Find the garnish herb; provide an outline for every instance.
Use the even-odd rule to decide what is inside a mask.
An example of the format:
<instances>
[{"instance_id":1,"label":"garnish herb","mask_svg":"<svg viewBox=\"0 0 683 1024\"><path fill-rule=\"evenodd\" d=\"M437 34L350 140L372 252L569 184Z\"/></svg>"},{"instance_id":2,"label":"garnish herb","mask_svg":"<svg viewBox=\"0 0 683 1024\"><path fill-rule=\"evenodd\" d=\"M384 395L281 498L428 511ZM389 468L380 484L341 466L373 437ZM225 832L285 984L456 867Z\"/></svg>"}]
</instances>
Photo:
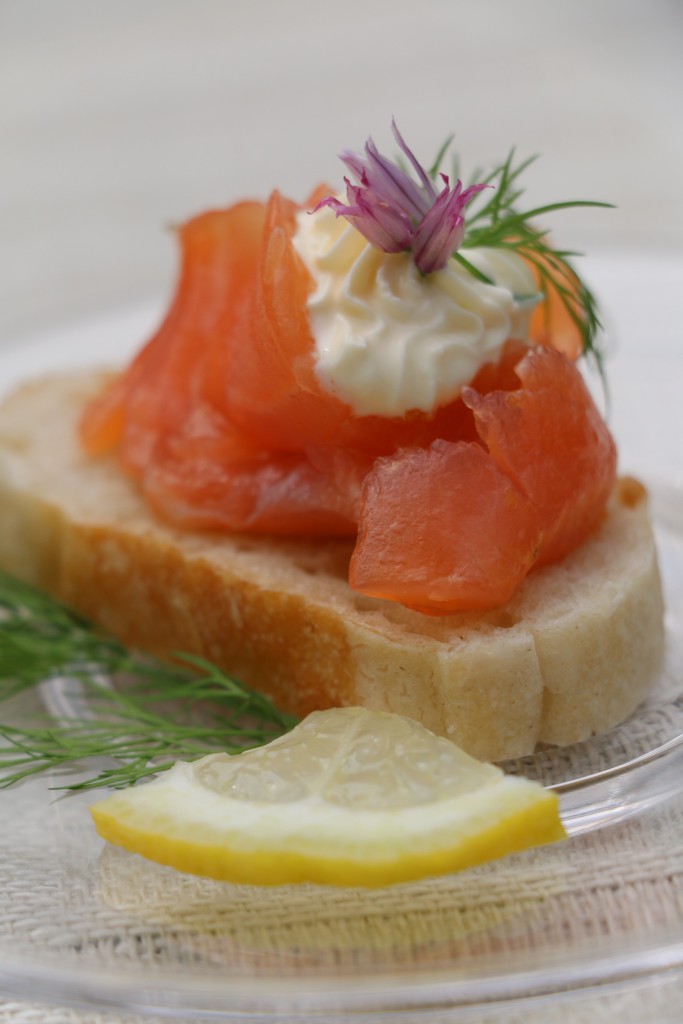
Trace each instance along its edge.
<instances>
[{"instance_id":1,"label":"garnish herb","mask_svg":"<svg viewBox=\"0 0 683 1024\"><path fill-rule=\"evenodd\" d=\"M440 168L453 137L448 137L428 171L420 164L392 122L393 134L402 152L395 162L380 154L372 139L368 139L363 155L345 150L340 157L359 184L345 178L347 205L333 195L323 199L316 208L328 206L355 226L376 247L388 253L410 251L420 272L427 274L444 268L453 257L475 277L488 284L494 283L467 260L467 248L486 247L513 250L535 268L544 297L557 296L581 334L583 353L594 361L604 379L602 359L597 339L600 326L596 300L575 269L570 259L581 254L555 249L550 244L546 230L535 225L535 219L565 209L581 207L611 208L611 204L593 201L573 200L548 204L525 210L517 206L523 194L518 178L536 158L532 157L515 164L514 149L504 162L481 180L463 188L459 175L457 156L454 161L454 187ZM478 170L475 179L484 174Z\"/></svg>"},{"instance_id":2,"label":"garnish herb","mask_svg":"<svg viewBox=\"0 0 683 1024\"><path fill-rule=\"evenodd\" d=\"M219 749L234 753L268 742L297 724L295 717L279 712L268 698L240 684L209 663L194 656L177 654L180 665L171 665L130 651L113 638L100 633L83 617L32 588L0 572L0 703L59 675L75 679L80 685L78 707L84 711L77 717L46 718L37 728L20 728L0 721L0 787L7 787L28 777L52 769L80 767L89 758L112 758L113 766L98 770L87 780L65 785L63 789L89 789L105 786L120 788L170 767L177 759L192 760Z\"/></svg>"},{"instance_id":3,"label":"garnish herb","mask_svg":"<svg viewBox=\"0 0 683 1024\"><path fill-rule=\"evenodd\" d=\"M534 226L533 221L537 218L560 210L583 207L613 208L610 203L576 200L553 203L521 211L517 205L524 191L517 185L519 177L537 157L528 158L515 166L514 161L515 154L513 149L503 164L492 172L485 180L495 188L492 193L486 193L486 202L470 212L461 248L453 256L477 276L482 277L468 262L463 249L482 247L506 249L516 252L537 269L544 295L554 292L581 333L584 355L592 359L603 375L602 356L596 339L601 326L595 297L574 268L571 259L582 253L554 249L550 244L546 231Z\"/></svg>"}]
</instances>

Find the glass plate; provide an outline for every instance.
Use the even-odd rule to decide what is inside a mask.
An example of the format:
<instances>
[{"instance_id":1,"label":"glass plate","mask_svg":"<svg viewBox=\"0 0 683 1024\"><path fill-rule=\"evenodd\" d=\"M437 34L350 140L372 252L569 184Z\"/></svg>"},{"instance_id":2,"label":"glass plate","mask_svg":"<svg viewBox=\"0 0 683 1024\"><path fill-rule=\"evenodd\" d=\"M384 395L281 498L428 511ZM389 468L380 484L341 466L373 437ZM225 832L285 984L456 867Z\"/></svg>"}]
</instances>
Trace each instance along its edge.
<instances>
[{"instance_id":1,"label":"glass plate","mask_svg":"<svg viewBox=\"0 0 683 1024\"><path fill-rule=\"evenodd\" d=\"M300 886L259 889L189 877L107 846L95 834L86 807L97 795L60 796L61 777L35 779L0 795L0 994L12 998L189 1019L254 1020L563 1021L570 1002L581 1020L597 1020L594 1000L610 996L610 1017L624 1023L646 1016L629 1016L633 996L651 1021L681 1003L683 991L683 623L683 490L677 482L678 445L671 444L650 467L668 482L652 484L654 515L667 602L667 661L647 704L611 734L562 750L548 750L506 766L557 787L570 841L530 851L454 876L373 891ZM44 367L77 365L87 350L90 362L123 358L156 319L152 307L72 330L0 356L2 386ZM642 386L645 363L625 345L614 383L616 434L628 419L619 398ZM659 366L664 393L681 374L681 360L662 351ZM69 680L52 680L46 694L48 702L77 700ZM633 429L624 449L630 470L645 464ZM15 701L16 720L28 721L37 708L37 696ZM651 399L655 421L662 405L660 390ZM92 336L100 339L100 351L93 357Z\"/></svg>"}]
</instances>

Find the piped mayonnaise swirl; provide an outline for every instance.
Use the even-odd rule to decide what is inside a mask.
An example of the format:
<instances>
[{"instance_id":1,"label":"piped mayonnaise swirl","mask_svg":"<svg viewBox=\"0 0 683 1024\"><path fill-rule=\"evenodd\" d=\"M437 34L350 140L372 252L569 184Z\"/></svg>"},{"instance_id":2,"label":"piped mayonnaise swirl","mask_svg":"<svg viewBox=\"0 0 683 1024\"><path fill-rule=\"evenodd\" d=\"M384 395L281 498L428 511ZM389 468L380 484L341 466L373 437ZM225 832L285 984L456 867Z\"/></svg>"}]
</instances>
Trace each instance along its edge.
<instances>
[{"instance_id":1,"label":"piped mayonnaise swirl","mask_svg":"<svg viewBox=\"0 0 683 1024\"><path fill-rule=\"evenodd\" d=\"M533 275L521 257L509 250L467 249L466 258L496 284L485 284L452 259L445 269L423 276L409 253L387 254L371 246L353 226L325 207L314 214L300 212L293 244L316 284L307 302L316 348L316 372L323 387L350 405L356 415L402 416L410 410L430 412L455 398L486 362L495 361L507 339L528 340L530 317L539 298Z\"/></svg>"}]
</instances>

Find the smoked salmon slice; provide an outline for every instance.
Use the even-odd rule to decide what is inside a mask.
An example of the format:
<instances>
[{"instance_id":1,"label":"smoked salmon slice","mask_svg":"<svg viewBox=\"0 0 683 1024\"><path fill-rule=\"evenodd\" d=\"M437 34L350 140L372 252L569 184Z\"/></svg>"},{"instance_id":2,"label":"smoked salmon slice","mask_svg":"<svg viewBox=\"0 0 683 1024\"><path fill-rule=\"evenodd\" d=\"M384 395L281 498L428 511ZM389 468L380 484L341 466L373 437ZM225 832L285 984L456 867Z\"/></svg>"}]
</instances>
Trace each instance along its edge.
<instances>
[{"instance_id":1,"label":"smoked salmon slice","mask_svg":"<svg viewBox=\"0 0 683 1024\"><path fill-rule=\"evenodd\" d=\"M206 529L302 536L355 536L362 482L371 466L371 461L363 455L321 446L306 453L267 451L220 416L205 409L190 418L185 431L170 436L160 445L141 482L146 497L160 517L184 529Z\"/></svg>"},{"instance_id":2,"label":"smoked salmon slice","mask_svg":"<svg viewBox=\"0 0 683 1024\"><path fill-rule=\"evenodd\" d=\"M464 389L463 400L474 412L476 427L483 446L435 442L430 449L401 451L394 460L378 460L366 481L361 498L358 540L350 566L350 584L363 593L389 598L431 614L491 608L506 602L532 567L559 560L585 539L599 520L615 480L617 450L575 364L553 349L535 348L525 355L516 368L519 385L515 390L480 394L472 387Z\"/></svg>"},{"instance_id":3,"label":"smoked salmon slice","mask_svg":"<svg viewBox=\"0 0 683 1024\"><path fill-rule=\"evenodd\" d=\"M577 276L565 267L562 272L553 266L549 258L536 253L533 262L528 262L540 291L544 291L544 301L538 304L533 312L530 327L530 337L534 343L558 350L572 360L576 360L583 352L583 336L581 326L586 323L587 313L581 301L581 284ZM564 302L559 289L563 290Z\"/></svg>"},{"instance_id":4,"label":"smoked salmon slice","mask_svg":"<svg viewBox=\"0 0 683 1024\"><path fill-rule=\"evenodd\" d=\"M358 535L349 578L355 589L435 614L504 604L531 567L561 558L596 526L614 480L616 455L613 442L572 359L552 349L508 342L499 360L484 366L463 393L431 415L414 411L399 419L354 415L350 407L323 388L316 376L315 349L306 306L313 283L292 243L298 206L276 192L266 204L249 202L194 218L178 231L182 255L179 283L167 318L130 367L87 409L80 426L84 449L95 456L117 449L122 468L137 480L158 516L184 528L319 536ZM561 331L560 345L576 353Z\"/></svg>"},{"instance_id":5,"label":"smoked salmon slice","mask_svg":"<svg viewBox=\"0 0 683 1024\"><path fill-rule=\"evenodd\" d=\"M596 525L615 482L616 470L616 447L608 429L597 408L576 365L554 349L540 347L530 350L515 370L522 386L518 390L480 395L472 388L464 389L463 400L473 410L478 432L498 465L532 501L543 527L543 539L537 560L539 565L559 560L584 540Z\"/></svg>"},{"instance_id":6,"label":"smoked salmon slice","mask_svg":"<svg viewBox=\"0 0 683 1024\"><path fill-rule=\"evenodd\" d=\"M506 603L532 566L542 532L531 503L478 443L435 441L431 447L403 449L394 457L378 459L364 485L357 543L351 560L349 578L352 587L371 596L389 598L430 615L491 608Z\"/></svg>"},{"instance_id":7,"label":"smoked salmon slice","mask_svg":"<svg viewBox=\"0 0 683 1024\"><path fill-rule=\"evenodd\" d=\"M81 440L90 454L102 454L119 444L122 466L137 477L146 471L158 442L170 433L181 428L194 408L203 403L220 407L224 399L231 343L256 271L265 214L263 203L244 202L223 211L211 211L194 218L177 230L181 251L180 275L174 299L160 328L118 380L87 408L81 424Z\"/></svg>"}]
</instances>

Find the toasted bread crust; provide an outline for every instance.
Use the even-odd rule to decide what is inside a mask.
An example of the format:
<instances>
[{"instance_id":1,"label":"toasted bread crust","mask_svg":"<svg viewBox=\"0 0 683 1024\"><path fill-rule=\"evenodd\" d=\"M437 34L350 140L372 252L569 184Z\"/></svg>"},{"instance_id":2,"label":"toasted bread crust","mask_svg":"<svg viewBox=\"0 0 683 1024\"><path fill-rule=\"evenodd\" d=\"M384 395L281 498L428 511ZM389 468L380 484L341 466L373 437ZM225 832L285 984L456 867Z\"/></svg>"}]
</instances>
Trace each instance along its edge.
<instances>
[{"instance_id":1,"label":"toasted bread crust","mask_svg":"<svg viewBox=\"0 0 683 1024\"><path fill-rule=\"evenodd\" d=\"M84 402L102 386L101 374L82 374L34 382L14 394L0 408L0 567L66 601L130 644L167 657L181 650L204 656L272 697L284 708L298 714L326 706L359 704L409 715L483 759L498 760L530 753L538 743L568 744L606 730L628 716L645 697L660 665L663 647L661 587L644 489L634 482L620 481L598 532L562 563L532 572L508 606L486 613L467 613L435 618L352 592L346 581L351 545L346 541L308 541L180 532L153 519L136 489L111 459L87 459L77 444L74 428Z\"/></svg>"}]
</instances>

